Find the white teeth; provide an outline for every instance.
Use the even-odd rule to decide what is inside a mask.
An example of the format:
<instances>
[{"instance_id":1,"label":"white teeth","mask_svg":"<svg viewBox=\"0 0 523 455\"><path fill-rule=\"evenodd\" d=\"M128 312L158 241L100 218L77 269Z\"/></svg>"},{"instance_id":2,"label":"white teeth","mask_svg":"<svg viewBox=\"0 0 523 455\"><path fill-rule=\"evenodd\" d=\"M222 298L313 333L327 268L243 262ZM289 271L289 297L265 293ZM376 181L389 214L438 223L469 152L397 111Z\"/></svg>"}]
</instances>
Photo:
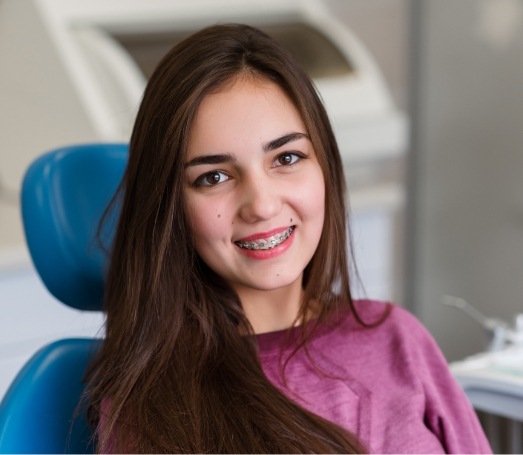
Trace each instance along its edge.
<instances>
[{"instance_id":1,"label":"white teeth","mask_svg":"<svg viewBox=\"0 0 523 455\"><path fill-rule=\"evenodd\" d=\"M266 250L271 249L277 246L287 239L294 230L294 226L292 226L282 233L276 234L272 236L267 239L262 239L254 241L249 242L245 242L239 241L234 243L238 246L245 249L256 250Z\"/></svg>"}]
</instances>

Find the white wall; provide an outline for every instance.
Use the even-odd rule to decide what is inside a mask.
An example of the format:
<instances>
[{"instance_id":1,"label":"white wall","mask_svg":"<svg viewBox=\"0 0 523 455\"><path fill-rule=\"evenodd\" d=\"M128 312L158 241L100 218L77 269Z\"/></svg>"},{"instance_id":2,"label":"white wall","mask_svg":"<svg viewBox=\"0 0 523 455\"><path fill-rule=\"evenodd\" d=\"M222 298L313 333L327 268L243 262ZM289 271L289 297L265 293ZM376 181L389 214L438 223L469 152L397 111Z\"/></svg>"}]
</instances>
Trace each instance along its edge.
<instances>
[{"instance_id":1,"label":"white wall","mask_svg":"<svg viewBox=\"0 0 523 455\"><path fill-rule=\"evenodd\" d=\"M52 147L76 141L93 140L94 134L78 101L78 96L71 82L61 70L62 64L52 46L35 9L33 1L3 0L0 3L0 132L0 187L5 187L9 195L8 200L0 194L0 265L3 261L2 254L21 254L17 251L23 243L19 210L16 202L24 170L32 159Z\"/></svg>"},{"instance_id":2,"label":"white wall","mask_svg":"<svg viewBox=\"0 0 523 455\"><path fill-rule=\"evenodd\" d=\"M101 313L83 312L67 307L52 297L44 287L31 266L19 266L4 270L0 275L0 400L17 372L36 350L48 343L57 339L72 337L93 337L97 335L103 335L103 319Z\"/></svg>"}]
</instances>

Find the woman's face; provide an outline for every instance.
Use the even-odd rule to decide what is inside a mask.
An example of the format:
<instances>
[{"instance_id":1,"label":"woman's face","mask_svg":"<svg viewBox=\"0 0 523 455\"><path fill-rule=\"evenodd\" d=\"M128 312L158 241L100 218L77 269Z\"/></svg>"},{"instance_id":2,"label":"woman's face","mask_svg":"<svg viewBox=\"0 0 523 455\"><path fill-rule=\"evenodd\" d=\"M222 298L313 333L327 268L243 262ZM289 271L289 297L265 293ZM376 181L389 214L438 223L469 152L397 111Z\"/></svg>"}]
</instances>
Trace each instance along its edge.
<instances>
[{"instance_id":1,"label":"woman's face","mask_svg":"<svg viewBox=\"0 0 523 455\"><path fill-rule=\"evenodd\" d=\"M238 79L221 90L205 97L198 111L190 133L186 161L186 196L189 218L196 250L205 263L232 286L241 297L249 290L267 291L292 286L301 288L302 274L317 248L324 223L325 189L323 174L299 113L284 92L274 83L264 80L246 78Z\"/></svg>"}]
</instances>

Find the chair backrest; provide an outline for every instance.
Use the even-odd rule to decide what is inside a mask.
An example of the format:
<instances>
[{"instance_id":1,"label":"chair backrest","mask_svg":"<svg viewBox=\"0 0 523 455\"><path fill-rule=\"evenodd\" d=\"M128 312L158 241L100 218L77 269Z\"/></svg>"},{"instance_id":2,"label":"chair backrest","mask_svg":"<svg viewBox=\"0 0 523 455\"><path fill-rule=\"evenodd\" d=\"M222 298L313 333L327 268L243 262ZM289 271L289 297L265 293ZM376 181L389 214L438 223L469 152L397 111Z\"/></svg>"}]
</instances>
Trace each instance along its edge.
<instances>
[{"instance_id":1,"label":"chair backrest","mask_svg":"<svg viewBox=\"0 0 523 455\"><path fill-rule=\"evenodd\" d=\"M87 363L98 347L100 341L88 339L65 339L49 344L36 353L21 370L7 392L0 406L0 453L94 453L95 441L85 416L85 405L80 399L84 390L83 379Z\"/></svg>"},{"instance_id":2,"label":"chair backrest","mask_svg":"<svg viewBox=\"0 0 523 455\"><path fill-rule=\"evenodd\" d=\"M27 243L36 269L48 290L59 300L67 305L82 310L101 310L105 275L108 262L108 251L119 210L110 212L99 233L99 222L121 181L127 161L128 146L124 144L93 144L67 147L49 152L37 159L27 170L22 187L22 214ZM52 343L36 353L16 377L0 404L0 453L90 453L94 448L92 435L85 416L85 409L79 406L84 388L83 379L89 359L98 349L100 341L91 339L67 339Z\"/></svg>"},{"instance_id":3,"label":"chair backrest","mask_svg":"<svg viewBox=\"0 0 523 455\"><path fill-rule=\"evenodd\" d=\"M34 161L26 172L22 186L22 217L27 242L34 265L48 290L59 300L69 306L83 310L101 310L105 274L108 256L101 246L110 247L117 212L110 214L99 238L97 236L99 223L121 180L127 161L128 146L124 144L91 144L66 147L46 153Z\"/></svg>"}]
</instances>

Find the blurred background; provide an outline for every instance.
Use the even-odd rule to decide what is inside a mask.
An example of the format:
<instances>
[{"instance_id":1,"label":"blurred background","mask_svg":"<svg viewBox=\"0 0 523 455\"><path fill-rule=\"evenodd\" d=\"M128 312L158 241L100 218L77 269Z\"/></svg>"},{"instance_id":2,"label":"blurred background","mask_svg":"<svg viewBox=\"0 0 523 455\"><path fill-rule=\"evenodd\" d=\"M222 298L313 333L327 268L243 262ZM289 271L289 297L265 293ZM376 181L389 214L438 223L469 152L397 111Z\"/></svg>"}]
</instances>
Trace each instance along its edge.
<instances>
[{"instance_id":1,"label":"blurred background","mask_svg":"<svg viewBox=\"0 0 523 455\"><path fill-rule=\"evenodd\" d=\"M325 102L340 143L349 189L354 252L362 283L355 283L356 295L391 300L415 313L433 334L450 362L486 350L489 337L484 327L464 312L441 303L445 295L455 296L467 301L488 318L497 318L511 325L523 308L523 94L523 0L300 0L256 2L227 0L91 0L0 0L0 397L20 365L43 342L68 334L94 335L104 323L100 315L84 314L63 307L48 294L34 272L24 242L19 210L18 195L24 170L35 157L54 147L78 142L127 141L143 87L156 63L172 44L205 25L216 22L246 22L263 28L295 53L314 79Z\"/></svg>"}]
</instances>

